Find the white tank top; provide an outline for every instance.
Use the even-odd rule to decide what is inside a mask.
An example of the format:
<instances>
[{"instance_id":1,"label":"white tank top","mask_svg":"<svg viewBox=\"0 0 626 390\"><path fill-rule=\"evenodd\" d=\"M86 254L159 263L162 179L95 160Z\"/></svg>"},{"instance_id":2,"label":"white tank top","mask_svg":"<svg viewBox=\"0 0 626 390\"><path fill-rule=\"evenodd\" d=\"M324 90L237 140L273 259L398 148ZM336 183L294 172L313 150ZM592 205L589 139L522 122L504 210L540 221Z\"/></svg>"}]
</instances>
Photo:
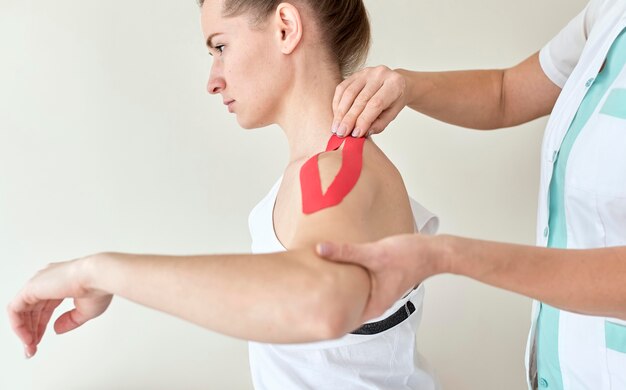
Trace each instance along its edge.
<instances>
[{"instance_id":1,"label":"white tank top","mask_svg":"<svg viewBox=\"0 0 626 390\"><path fill-rule=\"evenodd\" d=\"M398 301L380 317L369 322L380 321L395 313L410 300L416 310L406 319L394 327L374 335L349 334L341 338L334 340L302 344L270 344L249 342L249 355L252 378L255 388L265 390L395 390L408 389L431 390L439 388L435 379L428 369L425 361L418 353L415 340L417 328L421 319L424 288L420 286ZM282 177L251 212L249 218L249 226L252 238L252 253L270 253L286 251L275 234L273 220L273 211ZM435 234L439 223L438 218L411 198L411 204L416 230L423 234Z\"/></svg>"}]
</instances>

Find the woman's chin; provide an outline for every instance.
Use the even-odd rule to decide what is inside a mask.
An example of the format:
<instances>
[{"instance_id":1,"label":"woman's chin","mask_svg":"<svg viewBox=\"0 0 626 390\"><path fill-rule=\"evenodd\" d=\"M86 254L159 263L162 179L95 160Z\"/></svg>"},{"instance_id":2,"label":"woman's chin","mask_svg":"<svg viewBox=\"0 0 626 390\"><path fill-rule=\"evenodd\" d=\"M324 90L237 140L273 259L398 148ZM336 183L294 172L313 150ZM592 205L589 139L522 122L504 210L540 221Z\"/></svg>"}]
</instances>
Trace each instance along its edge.
<instances>
[{"instance_id":1,"label":"woman's chin","mask_svg":"<svg viewBox=\"0 0 626 390\"><path fill-rule=\"evenodd\" d=\"M238 115L237 116L237 121L240 127L247 130L254 129L256 129L268 126L269 125L273 123L264 123L263 121L255 120L251 120L251 118L246 118L242 116Z\"/></svg>"}]
</instances>

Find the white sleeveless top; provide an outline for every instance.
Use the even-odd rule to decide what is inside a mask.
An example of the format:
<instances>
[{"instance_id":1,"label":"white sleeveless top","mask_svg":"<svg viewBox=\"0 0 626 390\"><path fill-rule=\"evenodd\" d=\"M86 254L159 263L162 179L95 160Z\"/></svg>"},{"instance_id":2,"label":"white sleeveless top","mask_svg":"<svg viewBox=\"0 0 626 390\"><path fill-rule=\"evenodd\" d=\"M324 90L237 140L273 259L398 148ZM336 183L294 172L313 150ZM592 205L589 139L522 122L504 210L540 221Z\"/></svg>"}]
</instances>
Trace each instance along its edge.
<instances>
[{"instance_id":1,"label":"white sleeveless top","mask_svg":"<svg viewBox=\"0 0 626 390\"><path fill-rule=\"evenodd\" d=\"M386 390L416 389L423 390L432 390L440 388L417 351L415 339L417 328L421 319L424 288L420 286L398 301L380 317L370 322L375 322L387 318L411 300L416 309L409 317L395 327L374 335L360 335L350 334L335 340L302 344L281 345L249 342L249 355L252 379L256 389L271 390ZM253 253L272 253L286 250L277 238L273 223L273 210L282 177L250 214L249 219ZM435 234L438 228L439 219L411 198L411 206L417 231L423 234Z\"/></svg>"}]
</instances>

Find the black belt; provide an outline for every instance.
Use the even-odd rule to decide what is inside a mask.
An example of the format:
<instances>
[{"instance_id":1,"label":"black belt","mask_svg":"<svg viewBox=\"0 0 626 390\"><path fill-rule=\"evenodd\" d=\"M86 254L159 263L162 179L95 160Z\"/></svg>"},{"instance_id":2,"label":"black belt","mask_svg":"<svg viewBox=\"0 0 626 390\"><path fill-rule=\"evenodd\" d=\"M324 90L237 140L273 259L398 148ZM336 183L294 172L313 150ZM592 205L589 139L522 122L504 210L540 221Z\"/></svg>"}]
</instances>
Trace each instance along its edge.
<instances>
[{"instance_id":1,"label":"black belt","mask_svg":"<svg viewBox=\"0 0 626 390\"><path fill-rule=\"evenodd\" d=\"M380 321L365 324L356 330L350 333L356 335L372 335L380 333L392 328L406 320L416 309L414 305L411 301L407 301L404 306L403 306L390 316Z\"/></svg>"}]
</instances>

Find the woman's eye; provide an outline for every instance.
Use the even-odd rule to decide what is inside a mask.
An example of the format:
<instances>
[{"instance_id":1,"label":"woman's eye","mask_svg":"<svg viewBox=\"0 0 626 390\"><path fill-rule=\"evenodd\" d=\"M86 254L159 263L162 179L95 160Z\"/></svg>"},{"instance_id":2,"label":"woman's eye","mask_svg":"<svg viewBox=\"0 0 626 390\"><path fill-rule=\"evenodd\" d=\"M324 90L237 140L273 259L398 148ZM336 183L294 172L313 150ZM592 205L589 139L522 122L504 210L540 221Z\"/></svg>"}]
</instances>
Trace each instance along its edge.
<instances>
[{"instance_id":1,"label":"woman's eye","mask_svg":"<svg viewBox=\"0 0 626 390\"><path fill-rule=\"evenodd\" d=\"M221 44L217 44L215 45L210 47L209 51L209 55L212 56L215 54L212 52L216 52L219 56L220 55L223 53L225 46L226 45Z\"/></svg>"}]
</instances>

